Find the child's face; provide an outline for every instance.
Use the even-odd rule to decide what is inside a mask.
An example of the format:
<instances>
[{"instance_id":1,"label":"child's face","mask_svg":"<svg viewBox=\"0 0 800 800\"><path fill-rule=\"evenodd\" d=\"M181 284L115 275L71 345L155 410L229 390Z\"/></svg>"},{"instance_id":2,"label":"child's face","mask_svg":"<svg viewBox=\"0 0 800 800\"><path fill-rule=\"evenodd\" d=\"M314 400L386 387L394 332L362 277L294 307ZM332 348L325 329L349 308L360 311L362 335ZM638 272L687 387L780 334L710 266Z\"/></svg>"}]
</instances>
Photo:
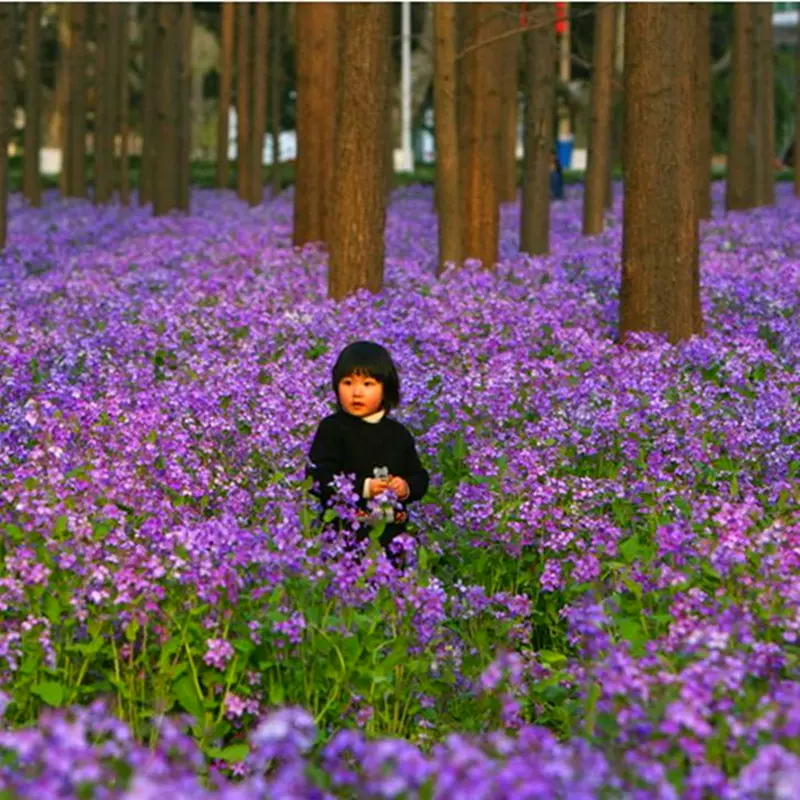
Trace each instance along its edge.
<instances>
[{"instance_id":1,"label":"child's face","mask_svg":"<svg viewBox=\"0 0 800 800\"><path fill-rule=\"evenodd\" d=\"M372 377L355 374L344 378L339 382L338 389L339 401L344 411L357 417L367 417L381 410L383 403L383 385Z\"/></svg>"}]
</instances>

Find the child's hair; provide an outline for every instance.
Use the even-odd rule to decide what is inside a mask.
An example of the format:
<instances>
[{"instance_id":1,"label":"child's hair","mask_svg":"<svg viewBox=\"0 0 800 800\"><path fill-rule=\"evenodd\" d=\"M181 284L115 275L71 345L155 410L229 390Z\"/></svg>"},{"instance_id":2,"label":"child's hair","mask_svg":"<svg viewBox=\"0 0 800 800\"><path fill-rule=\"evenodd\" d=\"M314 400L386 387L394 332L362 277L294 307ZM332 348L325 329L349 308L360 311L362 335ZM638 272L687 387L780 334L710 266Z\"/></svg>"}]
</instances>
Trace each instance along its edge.
<instances>
[{"instance_id":1,"label":"child's hair","mask_svg":"<svg viewBox=\"0 0 800 800\"><path fill-rule=\"evenodd\" d=\"M354 374L373 378L383 385L383 408L388 411L400 404L400 394L399 377L389 352L379 344L367 341L359 341L346 346L342 351L333 367L332 374L333 390L338 402L338 387L341 380Z\"/></svg>"}]
</instances>

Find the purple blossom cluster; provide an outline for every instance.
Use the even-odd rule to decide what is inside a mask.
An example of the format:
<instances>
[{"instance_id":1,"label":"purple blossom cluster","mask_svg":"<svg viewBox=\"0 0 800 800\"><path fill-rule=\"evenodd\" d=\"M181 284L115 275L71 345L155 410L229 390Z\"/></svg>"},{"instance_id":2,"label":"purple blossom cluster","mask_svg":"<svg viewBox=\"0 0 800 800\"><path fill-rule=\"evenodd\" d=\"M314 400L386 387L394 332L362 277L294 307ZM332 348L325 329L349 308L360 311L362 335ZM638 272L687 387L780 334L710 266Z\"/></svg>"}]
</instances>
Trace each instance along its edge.
<instances>
[{"instance_id":1,"label":"purple blossom cluster","mask_svg":"<svg viewBox=\"0 0 800 800\"><path fill-rule=\"evenodd\" d=\"M40 210L11 199L10 244L0 257L0 681L6 696L0 779L14 796L105 797L193 796L538 797L792 797L800 793L800 402L800 205L782 185L776 208L724 216L718 207L702 228L702 302L707 334L674 347L653 334L615 344L621 240L619 196L604 235L580 237L580 189L553 208L553 254L535 259L518 254L515 205L502 208L501 263L493 273L471 265L435 278L436 231L431 192L419 187L394 192L388 220L386 284L379 296L359 293L337 304L326 299L326 255L315 247L291 247L292 192L252 210L227 193L196 192L192 216L153 218L146 212L48 198ZM398 413L414 433L433 483L414 515L403 572L377 548L356 548L332 523L321 523L302 479L313 426L331 409L330 366L340 348L357 337L386 343L401 370L403 403ZM333 511L345 522L354 520L352 481L342 475Z\"/></svg>"}]
</instances>

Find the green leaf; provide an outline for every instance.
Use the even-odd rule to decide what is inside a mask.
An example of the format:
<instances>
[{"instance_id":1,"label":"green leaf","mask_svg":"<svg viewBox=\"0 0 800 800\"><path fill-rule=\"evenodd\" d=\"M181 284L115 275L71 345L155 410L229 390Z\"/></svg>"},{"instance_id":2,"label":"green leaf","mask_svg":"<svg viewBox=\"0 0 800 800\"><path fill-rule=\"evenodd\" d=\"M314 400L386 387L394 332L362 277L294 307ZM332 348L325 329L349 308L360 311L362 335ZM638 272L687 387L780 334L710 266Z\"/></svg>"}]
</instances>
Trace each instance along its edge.
<instances>
[{"instance_id":1,"label":"green leaf","mask_svg":"<svg viewBox=\"0 0 800 800\"><path fill-rule=\"evenodd\" d=\"M52 593L48 593L45 597L44 606L45 615L52 624L57 624L61 615L61 606L56 595Z\"/></svg>"},{"instance_id":2,"label":"green leaf","mask_svg":"<svg viewBox=\"0 0 800 800\"><path fill-rule=\"evenodd\" d=\"M136 620L131 620L128 624L125 629L125 635L127 640L132 643L136 640L140 626L139 622Z\"/></svg>"},{"instance_id":3,"label":"green leaf","mask_svg":"<svg viewBox=\"0 0 800 800\"><path fill-rule=\"evenodd\" d=\"M19 544L23 542L25 538L25 534L18 526L11 524L7 524L5 527L8 534L14 543Z\"/></svg>"},{"instance_id":4,"label":"green leaf","mask_svg":"<svg viewBox=\"0 0 800 800\"><path fill-rule=\"evenodd\" d=\"M177 680L173 685L173 690L179 704L189 713L193 715L198 723L203 722L204 714L202 702L198 695L192 680L190 676L186 675Z\"/></svg>"},{"instance_id":5,"label":"green leaf","mask_svg":"<svg viewBox=\"0 0 800 800\"><path fill-rule=\"evenodd\" d=\"M544 664L550 666L555 666L566 663L567 657L561 653L549 650L541 650L537 652L538 659Z\"/></svg>"},{"instance_id":6,"label":"green leaf","mask_svg":"<svg viewBox=\"0 0 800 800\"><path fill-rule=\"evenodd\" d=\"M43 702L51 706L58 707L62 705L64 697L64 688L62 684L54 681L44 681L31 687L31 693L40 697Z\"/></svg>"},{"instance_id":7,"label":"green leaf","mask_svg":"<svg viewBox=\"0 0 800 800\"><path fill-rule=\"evenodd\" d=\"M207 748L206 753L210 758L222 760L228 763L238 763L244 760L249 755L249 746L245 743L238 743L221 748Z\"/></svg>"}]
</instances>

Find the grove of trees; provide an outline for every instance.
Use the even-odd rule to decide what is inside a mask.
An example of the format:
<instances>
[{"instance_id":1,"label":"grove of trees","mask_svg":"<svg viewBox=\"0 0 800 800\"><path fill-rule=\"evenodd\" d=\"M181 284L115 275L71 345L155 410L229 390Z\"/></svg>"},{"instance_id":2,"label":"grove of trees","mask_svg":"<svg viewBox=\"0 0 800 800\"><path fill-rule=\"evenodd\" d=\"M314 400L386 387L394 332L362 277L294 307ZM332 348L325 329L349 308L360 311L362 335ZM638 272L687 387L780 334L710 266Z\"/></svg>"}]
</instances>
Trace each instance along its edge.
<instances>
[{"instance_id":1,"label":"grove of trees","mask_svg":"<svg viewBox=\"0 0 800 800\"><path fill-rule=\"evenodd\" d=\"M620 332L657 331L675 341L701 332L698 221L710 217L714 103L712 84L723 70L729 89L725 206L730 212L775 202L776 118L775 66L771 3L733 4L729 58L712 59L712 4L573 4L568 19L591 30L592 57L582 59L557 32L555 3L437 3L423 9L421 37L429 48L436 145L435 201L439 222L438 271L476 259L490 270L498 263L500 205L520 199L519 249L533 256L549 252L550 172L554 157L556 105L574 101L558 70L560 51L590 71L588 163L585 178L583 233L603 233L615 160L622 155L624 198ZM223 189L231 184L229 109L237 109L235 187L240 200L256 206L281 188L278 170L273 168L273 191L265 195L262 153L267 129L277 147L286 100L286 59L291 60L297 153L294 168L294 245L318 243L329 250L329 293L336 299L362 288L378 292L383 281L384 229L394 149L398 4L322 3L279 4L222 2L217 17L219 45L216 75L216 184ZM138 145L138 204L151 204L154 215L189 210L193 93L192 72L194 17L201 12L190 3L84 3L57 4L56 118L62 161L59 186L62 197L91 198L95 204L130 203L132 142ZM42 107L43 5L0 3L0 247L6 242L9 145L18 104L24 108L22 193L32 206L41 204L39 157L45 124ZM523 160L516 164L517 111L522 115ZM15 83L15 62L24 65L21 99ZM418 110L426 95L415 85L414 108ZM797 106L800 111L800 50L798 46Z\"/></svg>"}]
</instances>

